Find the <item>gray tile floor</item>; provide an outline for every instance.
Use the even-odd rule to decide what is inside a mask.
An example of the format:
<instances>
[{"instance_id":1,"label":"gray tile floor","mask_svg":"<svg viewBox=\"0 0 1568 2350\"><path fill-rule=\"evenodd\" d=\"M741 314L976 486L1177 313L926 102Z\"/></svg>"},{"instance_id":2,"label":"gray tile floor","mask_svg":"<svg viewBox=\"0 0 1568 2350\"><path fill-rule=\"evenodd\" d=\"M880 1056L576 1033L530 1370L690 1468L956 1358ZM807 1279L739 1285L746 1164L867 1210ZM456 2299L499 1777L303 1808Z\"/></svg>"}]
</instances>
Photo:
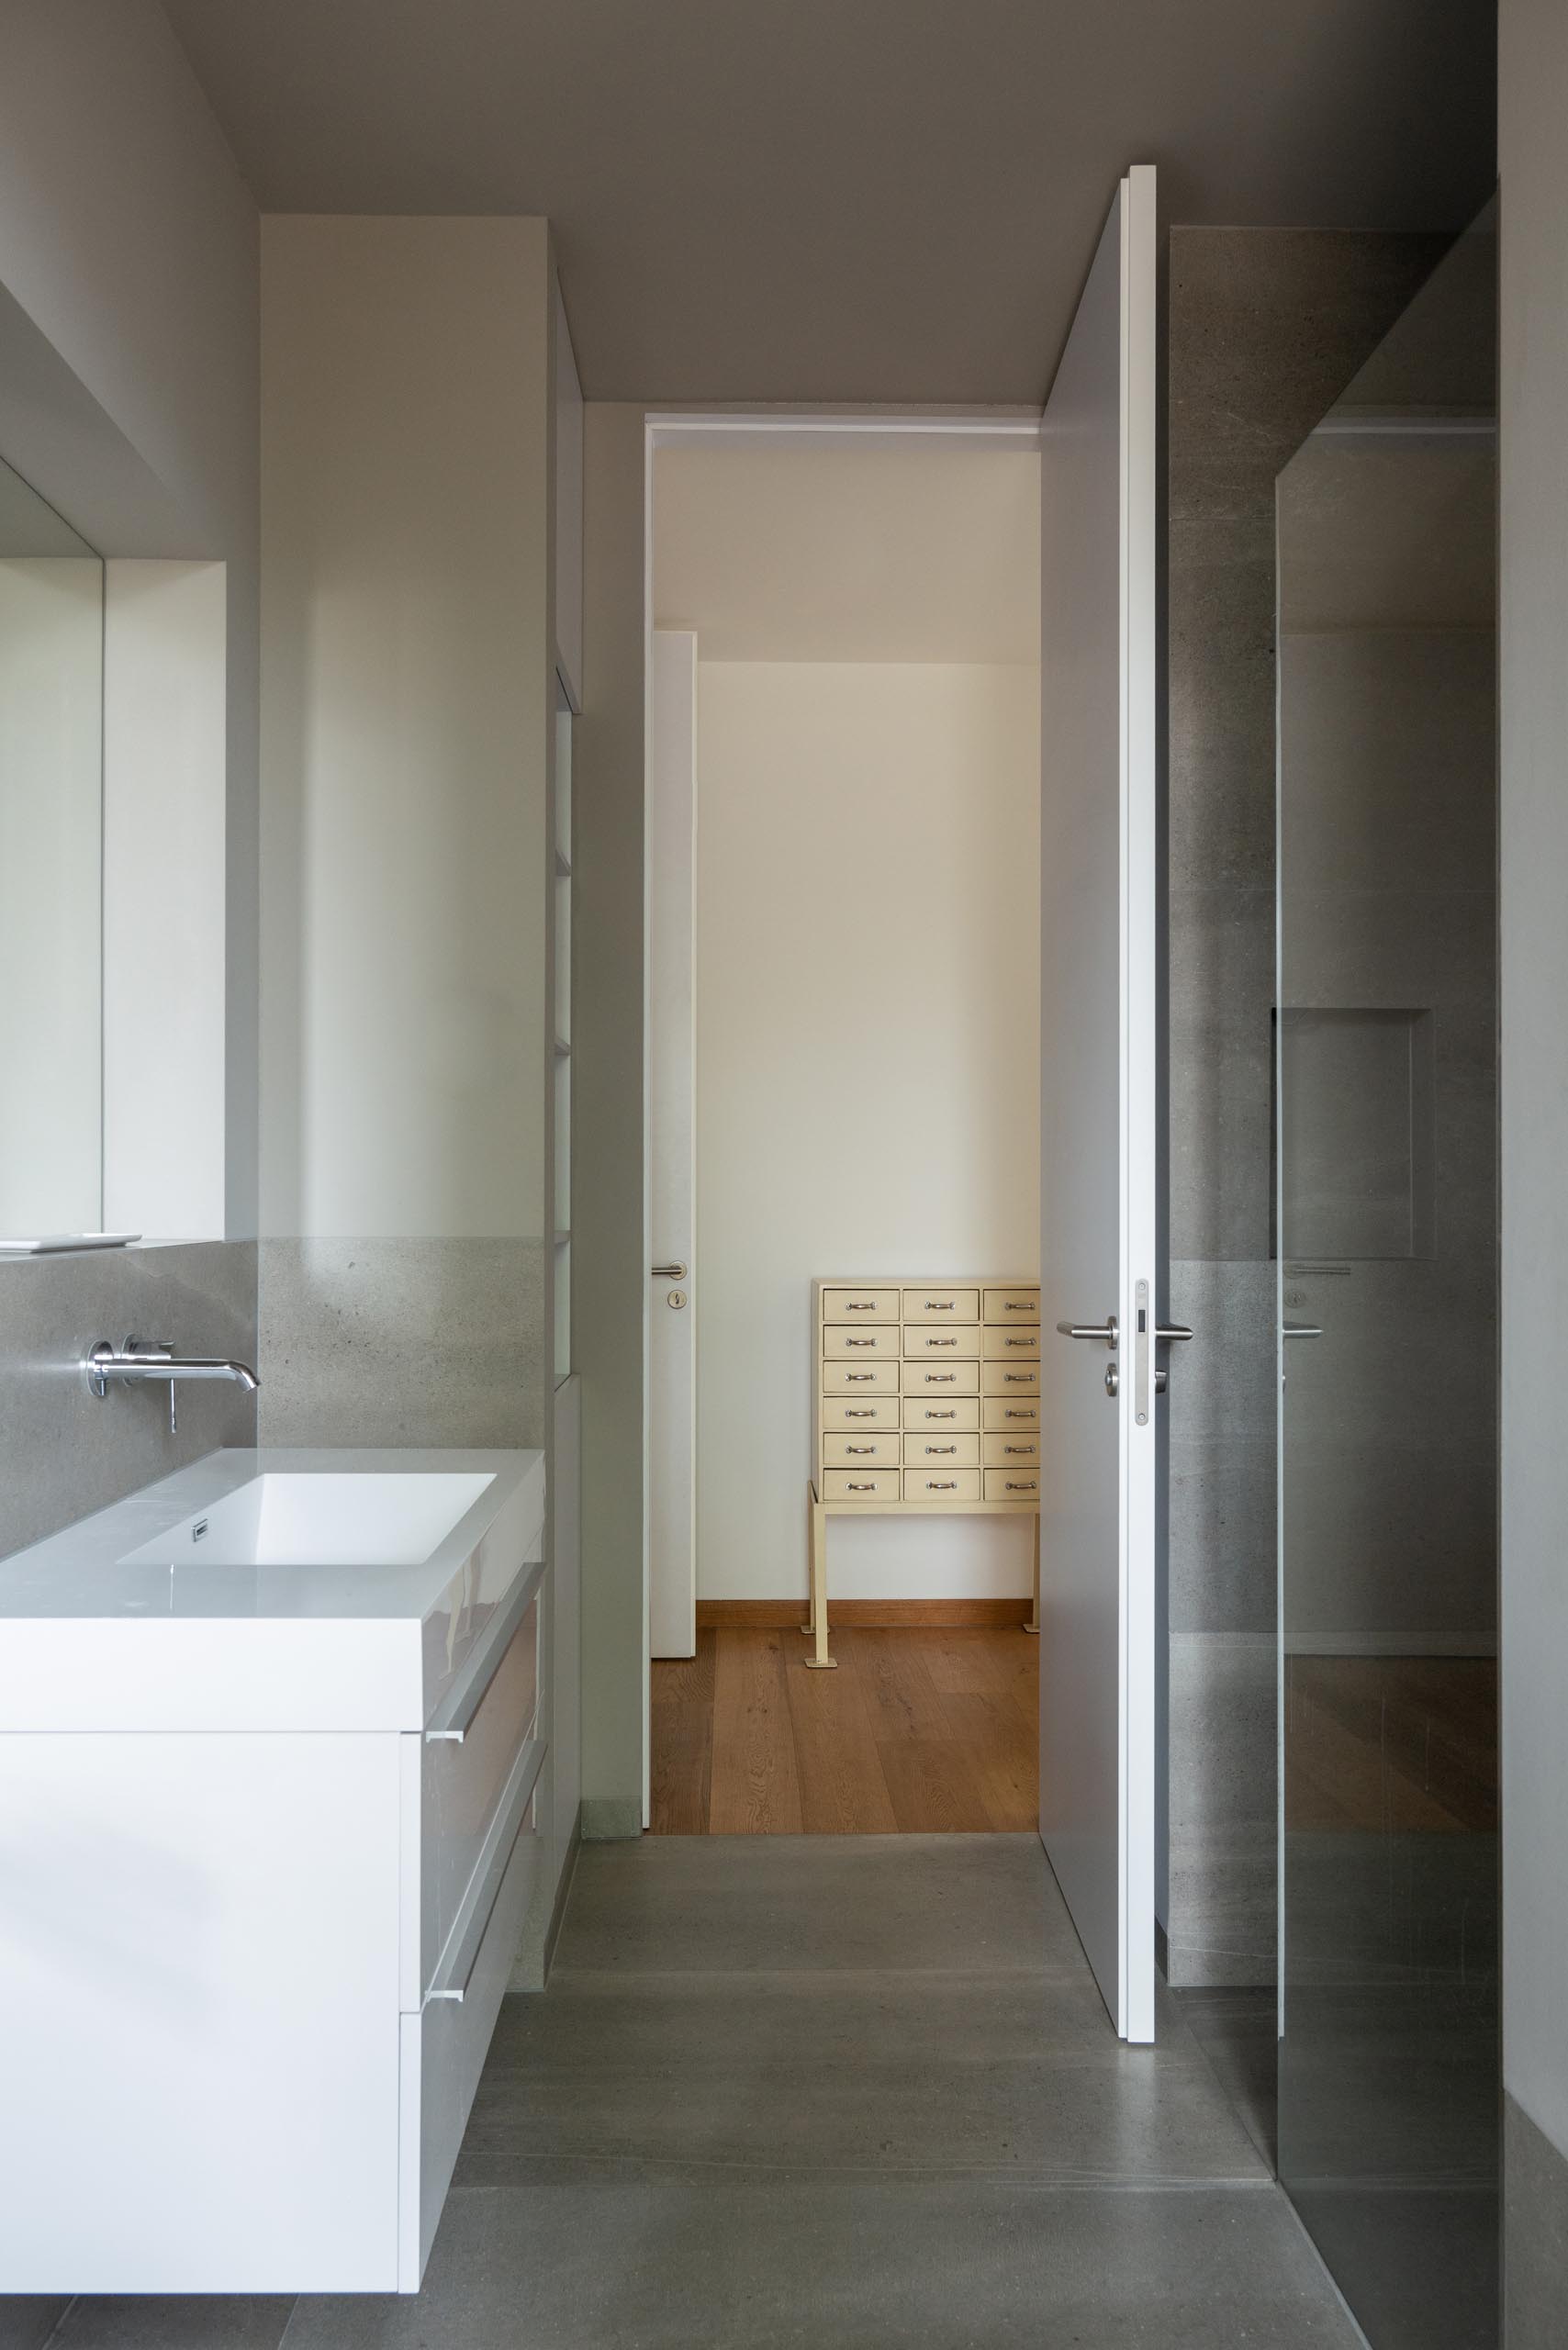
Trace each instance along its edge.
<instances>
[{"instance_id":1,"label":"gray tile floor","mask_svg":"<svg viewBox=\"0 0 1568 2350\"><path fill-rule=\"evenodd\" d=\"M507 2001L421 2295L266 2301L75 2301L63 2314L22 2311L2 2350L1351 2350L1357 2339L1174 2000L1162 2003L1157 2048L1128 2051L1114 2040L1037 1842L1031 1837L657 1839L585 1851L549 1992Z\"/></svg>"}]
</instances>

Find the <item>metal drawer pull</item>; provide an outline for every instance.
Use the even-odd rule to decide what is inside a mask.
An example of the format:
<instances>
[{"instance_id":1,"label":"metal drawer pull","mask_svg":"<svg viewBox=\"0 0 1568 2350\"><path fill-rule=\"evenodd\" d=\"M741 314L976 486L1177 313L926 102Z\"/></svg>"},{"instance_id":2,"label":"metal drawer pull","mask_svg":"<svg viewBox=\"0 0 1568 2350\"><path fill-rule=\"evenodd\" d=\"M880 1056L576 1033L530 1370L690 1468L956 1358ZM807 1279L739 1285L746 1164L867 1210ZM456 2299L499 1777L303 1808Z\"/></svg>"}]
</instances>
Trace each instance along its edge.
<instances>
[{"instance_id":1,"label":"metal drawer pull","mask_svg":"<svg viewBox=\"0 0 1568 2350\"><path fill-rule=\"evenodd\" d=\"M876 1447L863 1447L846 1446L846 1452L850 1455L856 1457L874 1457Z\"/></svg>"},{"instance_id":2,"label":"metal drawer pull","mask_svg":"<svg viewBox=\"0 0 1568 2350\"><path fill-rule=\"evenodd\" d=\"M1026 1412L1010 1410L1004 1413L1004 1416L1010 1420L1027 1419L1028 1416Z\"/></svg>"},{"instance_id":3,"label":"metal drawer pull","mask_svg":"<svg viewBox=\"0 0 1568 2350\"><path fill-rule=\"evenodd\" d=\"M846 1380L853 1382L861 1383L873 1378L874 1374L866 1374L846 1373Z\"/></svg>"},{"instance_id":4,"label":"metal drawer pull","mask_svg":"<svg viewBox=\"0 0 1568 2350\"><path fill-rule=\"evenodd\" d=\"M1012 1311L1030 1311L1030 1301L1006 1300L1004 1303L1005 1310Z\"/></svg>"},{"instance_id":5,"label":"metal drawer pull","mask_svg":"<svg viewBox=\"0 0 1568 2350\"><path fill-rule=\"evenodd\" d=\"M546 1751L544 1740L531 1737L523 1742L471 1878L469 1891L455 1920L426 1998L461 2003L465 1998L513 1851L523 1828Z\"/></svg>"},{"instance_id":6,"label":"metal drawer pull","mask_svg":"<svg viewBox=\"0 0 1568 2350\"><path fill-rule=\"evenodd\" d=\"M955 1454L957 1449L956 1446L952 1445L944 1446L927 1445L925 1449L928 1454L935 1457L939 1456L943 1457Z\"/></svg>"},{"instance_id":7,"label":"metal drawer pull","mask_svg":"<svg viewBox=\"0 0 1568 2350\"><path fill-rule=\"evenodd\" d=\"M955 1413L951 1410L944 1411L938 1411L933 1406L933 1416L946 1419L950 1419L956 1416Z\"/></svg>"},{"instance_id":8,"label":"metal drawer pull","mask_svg":"<svg viewBox=\"0 0 1568 2350\"><path fill-rule=\"evenodd\" d=\"M1006 1446L1003 1449L1010 1454L1028 1457L1029 1448Z\"/></svg>"},{"instance_id":9,"label":"metal drawer pull","mask_svg":"<svg viewBox=\"0 0 1568 2350\"><path fill-rule=\"evenodd\" d=\"M852 1492L875 1492L875 1483L859 1483L849 1481L847 1489Z\"/></svg>"},{"instance_id":10,"label":"metal drawer pull","mask_svg":"<svg viewBox=\"0 0 1568 2350\"><path fill-rule=\"evenodd\" d=\"M1030 1383L1028 1375L1008 1374L1002 1374L1004 1381L1010 1383Z\"/></svg>"},{"instance_id":11,"label":"metal drawer pull","mask_svg":"<svg viewBox=\"0 0 1568 2350\"><path fill-rule=\"evenodd\" d=\"M955 1311L956 1301L950 1300L925 1300L924 1310L927 1312L937 1311Z\"/></svg>"},{"instance_id":12,"label":"metal drawer pull","mask_svg":"<svg viewBox=\"0 0 1568 2350\"><path fill-rule=\"evenodd\" d=\"M466 1665L432 1716L424 1734L427 1742L447 1741L462 1743L471 1729L513 1637L539 1587L545 1568L543 1558L524 1566L511 1593L491 1617L472 1651Z\"/></svg>"},{"instance_id":13,"label":"metal drawer pull","mask_svg":"<svg viewBox=\"0 0 1568 2350\"><path fill-rule=\"evenodd\" d=\"M875 1302L870 1300L863 1301L846 1301L846 1312L872 1312L876 1310Z\"/></svg>"},{"instance_id":14,"label":"metal drawer pull","mask_svg":"<svg viewBox=\"0 0 1568 2350\"><path fill-rule=\"evenodd\" d=\"M1027 1481L1020 1483L1010 1481L1004 1481L1004 1490L1012 1492L1032 1492L1035 1488L1035 1481Z\"/></svg>"},{"instance_id":15,"label":"metal drawer pull","mask_svg":"<svg viewBox=\"0 0 1568 2350\"><path fill-rule=\"evenodd\" d=\"M863 1420L876 1417L873 1410L862 1409L846 1409L846 1419Z\"/></svg>"},{"instance_id":16,"label":"metal drawer pull","mask_svg":"<svg viewBox=\"0 0 1568 2350\"><path fill-rule=\"evenodd\" d=\"M939 1481L927 1479L928 1489L934 1491L955 1490L957 1480Z\"/></svg>"},{"instance_id":17,"label":"metal drawer pull","mask_svg":"<svg viewBox=\"0 0 1568 2350\"><path fill-rule=\"evenodd\" d=\"M851 1337L847 1337L845 1342L848 1347L873 1347L876 1342Z\"/></svg>"}]
</instances>

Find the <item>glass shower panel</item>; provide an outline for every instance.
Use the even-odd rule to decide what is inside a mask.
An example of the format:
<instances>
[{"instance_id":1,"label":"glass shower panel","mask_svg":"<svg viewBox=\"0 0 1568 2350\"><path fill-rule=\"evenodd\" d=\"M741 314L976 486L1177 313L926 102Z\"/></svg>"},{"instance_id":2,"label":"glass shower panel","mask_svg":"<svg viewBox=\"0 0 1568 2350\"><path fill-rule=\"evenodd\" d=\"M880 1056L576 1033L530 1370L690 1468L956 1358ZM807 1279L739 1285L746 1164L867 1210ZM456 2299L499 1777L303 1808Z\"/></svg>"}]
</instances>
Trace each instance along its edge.
<instances>
[{"instance_id":1,"label":"glass shower panel","mask_svg":"<svg viewBox=\"0 0 1568 2350\"><path fill-rule=\"evenodd\" d=\"M1496 1662L1496 1070L1495 240L1489 217L1461 241L1278 481L1278 1015L1276 1023L1276 1233L1281 1312L1282 1932L1279 2155L1281 2177L1375 2350L1494 2350L1498 2339L1498 1979Z\"/></svg>"}]
</instances>

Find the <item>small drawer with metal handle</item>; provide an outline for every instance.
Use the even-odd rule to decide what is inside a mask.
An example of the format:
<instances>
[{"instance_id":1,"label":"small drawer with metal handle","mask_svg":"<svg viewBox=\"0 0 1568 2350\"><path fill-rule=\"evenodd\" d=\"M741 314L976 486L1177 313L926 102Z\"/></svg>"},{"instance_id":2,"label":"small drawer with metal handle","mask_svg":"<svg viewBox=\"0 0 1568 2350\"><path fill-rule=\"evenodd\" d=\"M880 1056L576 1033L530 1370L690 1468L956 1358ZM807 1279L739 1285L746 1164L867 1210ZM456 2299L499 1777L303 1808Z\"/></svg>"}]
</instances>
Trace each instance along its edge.
<instances>
[{"instance_id":1,"label":"small drawer with metal handle","mask_svg":"<svg viewBox=\"0 0 1568 2350\"><path fill-rule=\"evenodd\" d=\"M1006 1469L988 1468L985 1472L985 1500L998 1502L1016 1501L1021 1503L1037 1500L1040 1489L1040 1478L1038 1469Z\"/></svg>"},{"instance_id":2,"label":"small drawer with metal handle","mask_svg":"<svg viewBox=\"0 0 1568 2350\"><path fill-rule=\"evenodd\" d=\"M896 1469L854 1470L848 1469L823 1469L822 1500L861 1503L895 1501L899 1498L900 1474Z\"/></svg>"},{"instance_id":3,"label":"small drawer with metal handle","mask_svg":"<svg viewBox=\"0 0 1568 2350\"><path fill-rule=\"evenodd\" d=\"M1037 1288L1021 1287L987 1288L984 1293L984 1320L989 1325L999 1326L1038 1325L1040 1320L1039 1292Z\"/></svg>"},{"instance_id":4,"label":"small drawer with metal handle","mask_svg":"<svg viewBox=\"0 0 1568 2350\"><path fill-rule=\"evenodd\" d=\"M906 1431L903 1437L903 1462L906 1467L929 1467L935 1470L958 1468L966 1469L979 1467L980 1439L978 1433L941 1433L934 1428L916 1432Z\"/></svg>"},{"instance_id":5,"label":"small drawer with metal handle","mask_svg":"<svg viewBox=\"0 0 1568 2350\"><path fill-rule=\"evenodd\" d=\"M991 1360L984 1364L984 1393L990 1396L1026 1395L1038 1393L1041 1374L1038 1362L1021 1362Z\"/></svg>"},{"instance_id":6,"label":"small drawer with metal handle","mask_svg":"<svg viewBox=\"0 0 1568 2350\"><path fill-rule=\"evenodd\" d=\"M984 1330L984 1354L989 1359L1037 1359L1040 1353L1040 1333L1038 1326L1024 1326L987 1325Z\"/></svg>"},{"instance_id":7,"label":"small drawer with metal handle","mask_svg":"<svg viewBox=\"0 0 1568 2350\"><path fill-rule=\"evenodd\" d=\"M980 1474L977 1469L948 1469L928 1466L917 1470L906 1468L903 1478L903 1497L906 1501L959 1504L980 1499Z\"/></svg>"},{"instance_id":8,"label":"small drawer with metal handle","mask_svg":"<svg viewBox=\"0 0 1568 2350\"><path fill-rule=\"evenodd\" d=\"M856 1287L824 1287L822 1297L822 1313L824 1323L860 1326L874 1322L897 1323L900 1318L900 1291L896 1288Z\"/></svg>"},{"instance_id":9,"label":"small drawer with metal handle","mask_svg":"<svg viewBox=\"0 0 1568 2350\"><path fill-rule=\"evenodd\" d=\"M899 1432L890 1430L882 1432L824 1432L823 1438L823 1460L825 1466L862 1469L900 1466L901 1462L901 1439Z\"/></svg>"},{"instance_id":10,"label":"small drawer with metal handle","mask_svg":"<svg viewBox=\"0 0 1568 2350\"><path fill-rule=\"evenodd\" d=\"M824 1324L823 1333L823 1352L825 1359L854 1360L860 1357L897 1357L901 1349L901 1331L896 1323L879 1325Z\"/></svg>"},{"instance_id":11,"label":"small drawer with metal handle","mask_svg":"<svg viewBox=\"0 0 1568 2350\"><path fill-rule=\"evenodd\" d=\"M937 1396L944 1394L974 1395L979 1393L980 1364L976 1360L941 1360L921 1359L905 1360L902 1367L902 1392L907 1395Z\"/></svg>"},{"instance_id":12,"label":"small drawer with metal handle","mask_svg":"<svg viewBox=\"0 0 1568 2350\"><path fill-rule=\"evenodd\" d=\"M980 1357L981 1331L978 1324L942 1326L912 1325L906 1322L902 1332L903 1355L909 1359L971 1359Z\"/></svg>"},{"instance_id":13,"label":"small drawer with metal handle","mask_svg":"<svg viewBox=\"0 0 1568 2350\"><path fill-rule=\"evenodd\" d=\"M900 1365L896 1360L882 1360L842 1359L824 1360L822 1368L822 1383L823 1395L857 1397L897 1394L899 1391Z\"/></svg>"},{"instance_id":14,"label":"small drawer with metal handle","mask_svg":"<svg viewBox=\"0 0 1568 2350\"><path fill-rule=\"evenodd\" d=\"M924 1429L970 1432L979 1430L980 1408L978 1397L924 1395L907 1395L903 1401L902 1424L906 1430Z\"/></svg>"},{"instance_id":15,"label":"small drawer with metal handle","mask_svg":"<svg viewBox=\"0 0 1568 2350\"><path fill-rule=\"evenodd\" d=\"M984 1438L984 1460L987 1468L1009 1468L1029 1470L1037 1467L1040 1460L1040 1440L1036 1431L1025 1433L990 1432Z\"/></svg>"},{"instance_id":16,"label":"small drawer with metal handle","mask_svg":"<svg viewBox=\"0 0 1568 2350\"><path fill-rule=\"evenodd\" d=\"M900 1402L898 1396L868 1396L859 1398L832 1396L823 1398L821 1406L823 1430L897 1429L901 1424Z\"/></svg>"},{"instance_id":17,"label":"small drawer with metal handle","mask_svg":"<svg viewBox=\"0 0 1568 2350\"><path fill-rule=\"evenodd\" d=\"M957 1288L906 1288L902 1292L902 1317L905 1323L927 1326L942 1324L978 1323L980 1317L980 1295L977 1289Z\"/></svg>"},{"instance_id":18,"label":"small drawer with metal handle","mask_svg":"<svg viewBox=\"0 0 1568 2350\"><path fill-rule=\"evenodd\" d=\"M1040 1406L1037 1399L1006 1396L987 1398L984 1404L984 1427L989 1431L996 1430L1037 1429L1040 1425Z\"/></svg>"}]
</instances>

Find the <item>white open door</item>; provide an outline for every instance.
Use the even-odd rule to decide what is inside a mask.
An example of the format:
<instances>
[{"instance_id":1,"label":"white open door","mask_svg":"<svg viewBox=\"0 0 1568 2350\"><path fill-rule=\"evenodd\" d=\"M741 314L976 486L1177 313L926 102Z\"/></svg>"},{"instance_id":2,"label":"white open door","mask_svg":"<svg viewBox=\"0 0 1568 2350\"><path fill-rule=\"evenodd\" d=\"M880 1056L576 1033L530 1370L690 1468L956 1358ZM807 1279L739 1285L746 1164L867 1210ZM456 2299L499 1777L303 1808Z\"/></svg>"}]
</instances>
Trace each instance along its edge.
<instances>
[{"instance_id":1,"label":"white open door","mask_svg":"<svg viewBox=\"0 0 1568 2350\"><path fill-rule=\"evenodd\" d=\"M647 1225L650 1247L647 1299L648 1591L650 1654L658 1659L695 1654L695 1315L691 1306L694 1242L694 1024L697 637L689 632L655 630L651 637L647 796L648 1091Z\"/></svg>"},{"instance_id":2,"label":"white open door","mask_svg":"<svg viewBox=\"0 0 1568 2350\"><path fill-rule=\"evenodd\" d=\"M1156 339L1155 170L1138 166L1120 184L1042 420L1042 1523L1041 1522L1040 1833L1118 2033L1137 2042L1154 2037L1157 1271Z\"/></svg>"}]
</instances>

